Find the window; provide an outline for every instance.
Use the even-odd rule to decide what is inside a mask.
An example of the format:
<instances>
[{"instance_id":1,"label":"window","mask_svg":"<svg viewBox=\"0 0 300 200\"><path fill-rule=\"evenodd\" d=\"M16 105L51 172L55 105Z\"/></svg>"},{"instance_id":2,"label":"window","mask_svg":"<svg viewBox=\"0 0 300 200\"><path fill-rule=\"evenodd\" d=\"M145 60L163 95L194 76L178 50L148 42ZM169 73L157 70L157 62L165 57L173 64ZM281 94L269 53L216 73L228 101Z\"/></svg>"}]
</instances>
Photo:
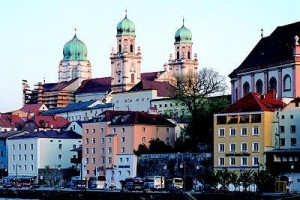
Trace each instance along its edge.
<instances>
[{"instance_id":1,"label":"window","mask_svg":"<svg viewBox=\"0 0 300 200\"><path fill-rule=\"evenodd\" d=\"M133 53L133 45L131 43L130 48L130 52Z\"/></svg>"},{"instance_id":2,"label":"window","mask_svg":"<svg viewBox=\"0 0 300 200\"><path fill-rule=\"evenodd\" d=\"M108 138L108 143L111 143L112 141L112 139L110 138Z\"/></svg>"},{"instance_id":3,"label":"window","mask_svg":"<svg viewBox=\"0 0 300 200\"><path fill-rule=\"evenodd\" d=\"M89 148L86 148L86 154L89 154Z\"/></svg>"},{"instance_id":4,"label":"window","mask_svg":"<svg viewBox=\"0 0 300 200\"><path fill-rule=\"evenodd\" d=\"M112 153L112 147L108 147L108 151L107 152L108 154Z\"/></svg>"},{"instance_id":5,"label":"window","mask_svg":"<svg viewBox=\"0 0 300 200\"><path fill-rule=\"evenodd\" d=\"M259 157L253 157L252 160L252 165L254 166L258 166L259 164Z\"/></svg>"},{"instance_id":6,"label":"window","mask_svg":"<svg viewBox=\"0 0 300 200\"><path fill-rule=\"evenodd\" d=\"M131 83L134 83L135 77L133 72L131 75Z\"/></svg>"},{"instance_id":7,"label":"window","mask_svg":"<svg viewBox=\"0 0 300 200\"><path fill-rule=\"evenodd\" d=\"M92 129L92 133L95 133L95 129Z\"/></svg>"},{"instance_id":8,"label":"window","mask_svg":"<svg viewBox=\"0 0 300 200\"><path fill-rule=\"evenodd\" d=\"M248 131L247 127L242 127L241 130L241 136L247 136L248 135Z\"/></svg>"},{"instance_id":9,"label":"window","mask_svg":"<svg viewBox=\"0 0 300 200\"><path fill-rule=\"evenodd\" d=\"M293 115L290 115L290 119L293 119Z\"/></svg>"},{"instance_id":10,"label":"window","mask_svg":"<svg viewBox=\"0 0 300 200\"><path fill-rule=\"evenodd\" d=\"M119 158L119 162L122 163L123 159L124 158Z\"/></svg>"},{"instance_id":11,"label":"window","mask_svg":"<svg viewBox=\"0 0 300 200\"><path fill-rule=\"evenodd\" d=\"M100 128L100 132L103 133L104 129L102 128Z\"/></svg>"},{"instance_id":12,"label":"window","mask_svg":"<svg viewBox=\"0 0 300 200\"><path fill-rule=\"evenodd\" d=\"M62 144L59 144L59 150L62 150Z\"/></svg>"},{"instance_id":13,"label":"window","mask_svg":"<svg viewBox=\"0 0 300 200\"><path fill-rule=\"evenodd\" d=\"M21 149L21 144L18 145L19 149L20 151Z\"/></svg>"},{"instance_id":14,"label":"window","mask_svg":"<svg viewBox=\"0 0 300 200\"><path fill-rule=\"evenodd\" d=\"M108 157L108 163L111 164L112 162L112 157Z\"/></svg>"},{"instance_id":15,"label":"window","mask_svg":"<svg viewBox=\"0 0 300 200\"><path fill-rule=\"evenodd\" d=\"M252 142L252 152L259 152L259 142Z\"/></svg>"},{"instance_id":16,"label":"window","mask_svg":"<svg viewBox=\"0 0 300 200\"><path fill-rule=\"evenodd\" d=\"M281 115L281 119L285 119L285 116L283 115Z\"/></svg>"},{"instance_id":17,"label":"window","mask_svg":"<svg viewBox=\"0 0 300 200\"><path fill-rule=\"evenodd\" d=\"M240 115L240 118L239 123L249 123L250 120L249 115Z\"/></svg>"},{"instance_id":18,"label":"window","mask_svg":"<svg viewBox=\"0 0 300 200\"><path fill-rule=\"evenodd\" d=\"M144 127L142 127L142 132L145 132L146 128Z\"/></svg>"},{"instance_id":19,"label":"window","mask_svg":"<svg viewBox=\"0 0 300 200\"><path fill-rule=\"evenodd\" d=\"M277 81L275 77L272 77L269 82L270 89L272 89L276 91L277 87Z\"/></svg>"},{"instance_id":20,"label":"window","mask_svg":"<svg viewBox=\"0 0 300 200\"><path fill-rule=\"evenodd\" d=\"M166 144L169 145L170 143L170 138L168 136L166 139Z\"/></svg>"},{"instance_id":21,"label":"window","mask_svg":"<svg viewBox=\"0 0 300 200\"><path fill-rule=\"evenodd\" d=\"M221 152L225 152L225 144L223 143L219 143L219 146L218 151Z\"/></svg>"},{"instance_id":22,"label":"window","mask_svg":"<svg viewBox=\"0 0 300 200\"><path fill-rule=\"evenodd\" d=\"M76 149L76 144L73 144L73 149Z\"/></svg>"},{"instance_id":23,"label":"window","mask_svg":"<svg viewBox=\"0 0 300 200\"><path fill-rule=\"evenodd\" d=\"M227 123L226 118L226 116L217 116L217 124L226 124Z\"/></svg>"},{"instance_id":24,"label":"window","mask_svg":"<svg viewBox=\"0 0 300 200\"><path fill-rule=\"evenodd\" d=\"M244 96L250 92L250 86L248 82L245 82L243 85L243 91L244 93L243 94Z\"/></svg>"},{"instance_id":25,"label":"window","mask_svg":"<svg viewBox=\"0 0 300 200\"><path fill-rule=\"evenodd\" d=\"M235 128L230 128L230 136L235 136L236 135L236 131Z\"/></svg>"},{"instance_id":26,"label":"window","mask_svg":"<svg viewBox=\"0 0 300 200\"><path fill-rule=\"evenodd\" d=\"M246 142L242 142L244 143L241 143L241 152L247 152L248 150L248 144Z\"/></svg>"},{"instance_id":27,"label":"window","mask_svg":"<svg viewBox=\"0 0 300 200\"><path fill-rule=\"evenodd\" d=\"M14 150L15 150L15 146L14 143L12 147L13 149Z\"/></svg>"},{"instance_id":28,"label":"window","mask_svg":"<svg viewBox=\"0 0 300 200\"><path fill-rule=\"evenodd\" d=\"M121 149L121 153L124 153L125 151L125 147L122 147Z\"/></svg>"},{"instance_id":29,"label":"window","mask_svg":"<svg viewBox=\"0 0 300 200\"><path fill-rule=\"evenodd\" d=\"M35 166L31 165L31 171L33 171L34 167Z\"/></svg>"},{"instance_id":30,"label":"window","mask_svg":"<svg viewBox=\"0 0 300 200\"><path fill-rule=\"evenodd\" d=\"M255 136L259 135L259 127L257 126L253 127L252 128L252 135Z\"/></svg>"},{"instance_id":31,"label":"window","mask_svg":"<svg viewBox=\"0 0 300 200\"><path fill-rule=\"evenodd\" d=\"M261 114L252 114L251 117L251 123L260 123L261 121Z\"/></svg>"},{"instance_id":32,"label":"window","mask_svg":"<svg viewBox=\"0 0 300 200\"><path fill-rule=\"evenodd\" d=\"M113 128L113 133L117 132L116 131L116 128Z\"/></svg>"},{"instance_id":33,"label":"window","mask_svg":"<svg viewBox=\"0 0 300 200\"><path fill-rule=\"evenodd\" d=\"M105 164L105 157L103 157L102 160L102 164Z\"/></svg>"},{"instance_id":34,"label":"window","mask_svg":"<svg viewBox=\"0 0 300 200\"><path fill-rule=\"evenodd\" d=\"M285 75L283 81L283 87L284 91L290 91L291 89L291 79L289 75Z\"/></svg>"},{"instance_id":35,"label":"window","mask_svg":"<svg viewBox=\"0 0 300 200\"><path fill-rule=\"evenodd\" d=\"M125 128L122 128L122 132L124 133L125 132Z\"/></svg>"},{"instance_id":36,"label":"window","mask_svg":"<svg viewBox=\"0 0 300 200\"><path fill-rule=\"evenodd\" d=\"M295 105L295 107L299 107L299 102L296 102Z\"/></svg>"},{"instance_id":37,"label":"window","mask_svg":"<svg viewBox=\"0 0 300 200\"><path fill-rule=\"evenodd\" d=\"M225 137L225 129L223 128L219 128L218 131L218 137Z\"/></svg>"},{"instance_id":38,"label":"window","mask_svg":"<svg viewBox=\"0 0 300 200\"><path fill-rule=\"evenodd\" d=\"M104 138L101 138L101 143L104 144L105 140Z\"/></svg>"},{"instance_id":39,"label":"window","mask_svg":"<svg viewBox=\"0 0 300 200\"><path fill-rule=\"evenodd\" d=\"M291 146L296 146L296 145L297 141L296 143L296 138L291 138Z\"/></svg>"},{"instance_id":40,"label":"window","mask_svg":"<svg viewBox=\"0 0 300 200\"><path fill-rule=\"evenodd\" d=\"M101 148L101 153L104 154L104 148Z\"/></svg>"},{"instance_id":41,"label":"window","mask_svg":"<svg viewBox=\"0 0 300 200\"><path fill-rule=\"evenodd\" d=\"M256 85L256 91L257 93L261 93L262 95L263 91L263 84L262 80L258 79L260 80L257 80Z\"/></svg>"},{"instance_id":42,"label":"window","mask_svg":"<svg viewBox=\"0 0 300 200\"><path fill-rule=\"evenodd\" d=\"M248 158L246 157L242 157L241 160L241 165L243 166L247 166L248 164Z\"/></svg>"},{"instance_id":43,"label":"window","mask_svg":"<svg viewBox=\"0 0 300 200\"><path fill-rule=\"evenodd\" d=\"M86 138L86 144L89 144L89 138Z\"/></svg>"},{"instance_id":44,"label":"window","mask_svg":"<svg viewBox=\"0 0 300 200\"><path fill-rule=\"evenodd\" d=\"M92 153L95 154L95 148L92 148Z\"/></svg>"},{"instance_id":45,"label":"window","mask_svg":"<svg viewBox=\"0 0 300 200\"><path fill-rule=\"evenodd\" d=\"M230 142L229 147L230 152L235 152L236 150L236 144L235 143L231 143Z\"/></svg>"},{"instance_id":46,"label":"window","mask_svg":"<svg viewBox=\"0 0 300 200\"><path fill-rule=\"evenodd\" d=\"M218 163L219 166L224 166L225 164L225 158L224 157L220 157Z\"/></svg>"},{"instance_id":47,"label":"window","mask_svg":"<svg viewBox=\"0 0 300 200\"><path fill-rule=\"evenodd\" d=\"M146 141L146 137L142 137L142 142L145 143Z\"/></svg>"},{"instance_id":48,"label":"window","mask_svg":"<svg viewBox=\"0 0 300 200\"><path fill-rule=\"evenodd\" d=\"M285 146L285 138L280 138L280 146Z\"/></svg>"},{"instance_id":49,"label":"window","mask_svg":"<svg viewBox=\"0 0 300 200\"><path fill-rule=\"evenodd\" d=\"M127 164L129 162L129 158L127 156L126 160Z\"/></svg>"},{"instance_id":50,"label":"window","mask_svg":"<svg viewBox=\"0 0 300 200\"><path fill-rule=\"evenodd\" d=\"M235 166L236 164L236 158L234 157L230 157L230 164L229 162L230 166Z\"/></svg>"},{"instance_id":51,"label":"window","mask_svg":"<svg viewBox=\"0 0 300 200\"><path fill-rule=\"evenodd\" d=\"M62 159L62 155L60 153L58 156L59 161L60 160Z\"/></svg>"},{"instance_id":52,"label":"window","mask_svg":"<svg viewBox=\"0 0 300 200\"><path fill-rule=\"evenodd\" d=\"M96 162L95 158L92 158L92 163L95 164Z\"/></svg>"},{"instance_id":53,"label":"window","mask_svg":"<svg viewBox=\"0 0 300 200\"><path fill-rule=\"evenodd\" d=\"M85 133L88 134L89 133L89 129L86 129Z\"/></svg>"},{"instance_id":54,"label":"window","mask_svg":"<svg viewBox=\"0 0 300 200\"><path fill-rule=\"evenodd\" d=\"M12 160L15 161L15 155L12 155Z\"/></svg>"},{"instance_id":55,"label":"window","mask_svg":"<svg viewBox=\"0 0 300 200\"><path fill-rule=\"evenodd\" d=\"M34 158L33 154L31 154L31 160L35 159Z\"/></svg>"},{"instance_id":56,"label":"window","mask_svg":"<svg viewBox=\"0 0 300 200\"><path fill-rule=\"evenodd\" d=\"M166 128L166 132L169 133L170 133L170 128Z\"/></svg>"},{"instance_id":57,"label":"window","mask_svg":"<svg viewBox=\"0 0 300 200\"><path fill-rule=\"evenodd\" d=\"M125 137L121 137L121 142L125 142Z\"/></svg>"},{"instance_id":58,"label":"window","mask_svg":"<svg viewBox=\"0 0 300 200\"><path fill-rule=\"evenodd\" d=\"M21 155L19 153L19 157L18 155L19 159L19 161L23 160L21 159Z\"/></svg>"},{"instance_id":59,"label":"window","mask_svg":"<svg viewBox=\"0 0 300 200\"><path fill-rule=\"evenodd\" d=\"M89 162L89 158L86 158L86 164L90 163Z\"/></svg>"},{"instance_id":60,"label":"window","mask_svg":"<svg viewBox=\"0 0 300 200\"><path fill-rule=\"evenodd\" d=\"M280 133L284 133L285 131L285 127L284 126L280 126Z\"/></svg>"},{"instance_id":61,"label":"window","mask_svg":"<svg viewBox=\"0 0 300 200\"><path fill-rule=\"evenodd\" d=\"M96 139L94 138L92 138L92 143L95 144L96 143Z\"/></svg>"},{"instance_id":62,"label":"window","mask_svg":"<svg viewBox=\"0 0 300 200\"><path fill-rule=\"evenodd\" d=\"M31 144L30 149L33 150L34 148L33 144Z\"/></svg>"},{"instance_id":63,"label":"window","mask_svg":"<svg viewBox=\"0 0 300 200\"><path fill-rule=\"evenodd\" d=\"M27 150L27 146L28 145L24 144L24 150Z\"/></svg>"},{"instance_id":64,"label":"window","mask_svg":"<svg viewBox=\"0 0 300 200\"><path fill-rule=\"evenodd\" d=\"M290 131L291 133L295 133L296 131L296 126L295 125L291 125L290 127Z\"/></svg>"}]
</instances>

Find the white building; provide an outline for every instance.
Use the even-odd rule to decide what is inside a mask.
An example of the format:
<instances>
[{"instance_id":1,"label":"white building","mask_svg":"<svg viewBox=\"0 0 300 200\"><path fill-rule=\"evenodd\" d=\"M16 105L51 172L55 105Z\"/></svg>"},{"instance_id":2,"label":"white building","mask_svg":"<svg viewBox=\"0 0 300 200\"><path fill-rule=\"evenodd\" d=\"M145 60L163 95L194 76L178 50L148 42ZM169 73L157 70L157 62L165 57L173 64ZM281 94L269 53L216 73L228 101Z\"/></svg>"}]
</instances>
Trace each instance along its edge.
<instances>
[{"instance_id":1,"label":"white building","mask_svg":"<svg viewBox=\"0 0 300 200\"><path fill-rule=\"evenodd\" d=\"M137 169L137 156L133 154L117 154L116 157L116 162L117 164L112 168L107 168L106 171L106 177L108 186L116 186L117 189L121 189L122 186L120 181L124 180L127 178L136 177L137 173L136 171Z\"/></svg>"},{"instance_id":2,"label":"white building","mask_svg":"<svg viewBox=\"0 0 300 200\"><path fill-rule=\"evenodd\" d=\"M76 156L76 152L72 151L71 150L81 146L81 135L71 131L39 131L26 134L19 136L8 138L7 144L8 154L8 176L12 178L16 177L21 178L22 176L27 177L33 177L37 182L37 178L42 178L39 175L39 170L44 169L48 166L53 169L64 169L72 167L70 160L74 156Z\"/></svg>"}]
</instances>

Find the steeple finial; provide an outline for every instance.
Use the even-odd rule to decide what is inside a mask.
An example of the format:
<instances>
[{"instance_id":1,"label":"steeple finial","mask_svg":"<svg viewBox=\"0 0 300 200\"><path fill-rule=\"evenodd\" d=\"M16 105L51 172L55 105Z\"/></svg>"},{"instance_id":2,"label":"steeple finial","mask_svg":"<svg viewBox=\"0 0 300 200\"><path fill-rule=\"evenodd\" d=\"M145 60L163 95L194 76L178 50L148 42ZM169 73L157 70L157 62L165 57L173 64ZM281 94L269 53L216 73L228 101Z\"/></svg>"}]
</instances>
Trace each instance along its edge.
<instances>
[{"instance_id":1,"label":"steeple finial","mask_svg":"<svg viewBox=\"0 0 300 200\"><path fill-rule=\"evenodd\" d=\"M261 38L263 38L263 28L261 28Z\"/></svg>"},{"instance_id":2,"label":"steeple finial","mask_svg":"<svg viewBox=\"0 0 300 200\"><path fill-rule=\"evenodd\" d=\"M77 32L77 28L75 27L74 29L75 33L74 37L76 37Z\"/></svg>"},{"instance_id":3,"label":"steeple finial","mask_svg":"<svg viewBox=\"0 0 300 200\"><path fill-rule=\"evenodd\" d=\"M127 8L125 11L125 18L127 18Z\"/></svg>"},{"instance_id":4,"label":"steeple finial","mask_svg":"<svg viewBox=\"0 0 300 200\"><path fill-rule=\"evenodd\" d=\"M184 22L185 20L183 15L183 17L183 25L184 27Z\"/></svg>"}]
</instances>

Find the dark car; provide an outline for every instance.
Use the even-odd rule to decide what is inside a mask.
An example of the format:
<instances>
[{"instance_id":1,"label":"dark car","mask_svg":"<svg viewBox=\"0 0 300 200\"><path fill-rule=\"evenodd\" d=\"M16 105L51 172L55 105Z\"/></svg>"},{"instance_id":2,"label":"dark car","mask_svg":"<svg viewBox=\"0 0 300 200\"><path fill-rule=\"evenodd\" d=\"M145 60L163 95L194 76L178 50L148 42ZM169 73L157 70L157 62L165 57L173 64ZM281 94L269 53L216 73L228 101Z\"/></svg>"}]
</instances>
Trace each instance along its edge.
<instances>
[{"instance_id":1,"label":"dark car","mask_svg":"<svg viewBox=\"0 0 300 200\"><path fill-rule=\"evenodd\" d=\"M8 188L12 188L14 186L10 183L4 183L3 186L3 188L8 189Z\"/></svg>"},{"instance_id":2,"label":"dark car","mask_svg":"<svg viewBox=\"0 0 300 200\"><path fill-rule=\"evenodd\" d=\"M223 193L224 194L228 193L228 188L224 186L221 186L218 190L219 193Z\"/></svg>"}]
</instances>

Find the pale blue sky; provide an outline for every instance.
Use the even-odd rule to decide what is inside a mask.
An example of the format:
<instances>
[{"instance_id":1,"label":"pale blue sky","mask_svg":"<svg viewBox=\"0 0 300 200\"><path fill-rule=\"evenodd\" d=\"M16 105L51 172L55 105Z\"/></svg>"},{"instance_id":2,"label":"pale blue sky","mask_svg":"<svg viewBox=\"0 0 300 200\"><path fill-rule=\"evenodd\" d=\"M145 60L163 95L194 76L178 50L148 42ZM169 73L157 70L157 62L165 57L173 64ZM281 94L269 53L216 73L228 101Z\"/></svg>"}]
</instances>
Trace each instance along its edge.
<instances>
[{"instance_id":1,"label":"pale blue sky","mask_svg":"<svg viewBox=\"0 0 300 200\"><path fill-rule=\"evenodd\" d=\"M57 82L58 63L62 58L63 45L74 36L74 27L77 27L77 35L88 47L88 58L92 65L93 77L110 76L110 61L109 57L112 47L116 47L116 26L124 17L125 10L128 9L128 18L134 22L136 27L136 44L141 47L143 57L142 62L142 72L163 70L163 64L168 61L170 53L174 54L174 35L177 29L182 26L182 18L185 17L185 26L191 30L193 35L193 51L198 54L199 68L206 67L212 67L221 74L227 75L240 64L260 39L260 29L264 28L264 36L269 35L278 26L300 21L300 0L294 0L213 0L125 0L113 0L109 1L93 0L0 0L0 36L1 40L0 55L1 60L0 69L0 112L12 111L22 107L22 79L27 79L31 86L45 78L46 82Z\"/></svg>"}]
</instances>

